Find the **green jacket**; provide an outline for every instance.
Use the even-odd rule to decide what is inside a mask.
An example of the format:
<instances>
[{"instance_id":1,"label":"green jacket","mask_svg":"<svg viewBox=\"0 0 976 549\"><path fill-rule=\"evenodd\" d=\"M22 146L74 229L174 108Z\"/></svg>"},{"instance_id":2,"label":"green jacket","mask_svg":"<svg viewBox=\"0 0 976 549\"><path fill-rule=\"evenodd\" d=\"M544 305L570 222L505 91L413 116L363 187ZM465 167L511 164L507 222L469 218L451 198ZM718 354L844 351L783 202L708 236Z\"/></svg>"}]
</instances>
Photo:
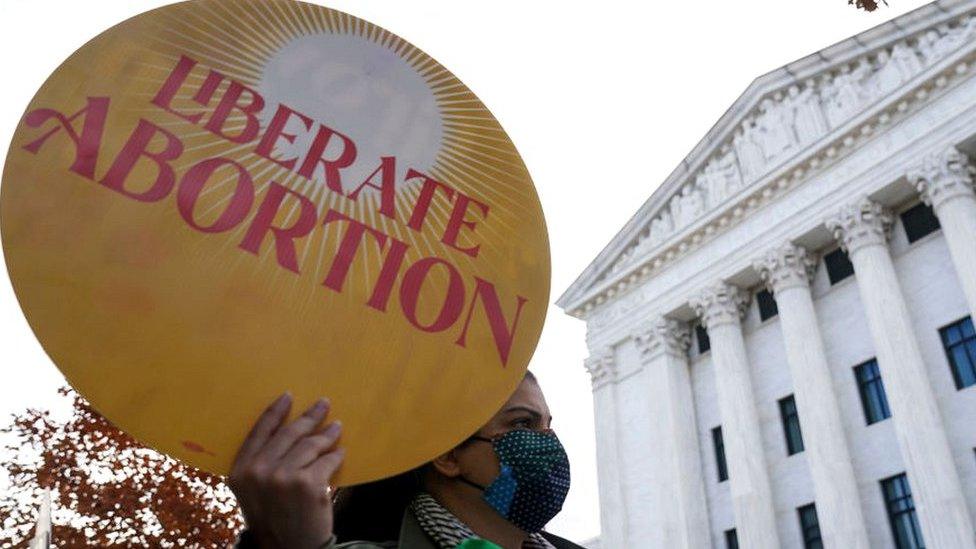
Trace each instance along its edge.
<instances>
[{"instance_id":1,"label":"green jacket","mask_svg":"<svg viewBox=\"0 0 976 549\"><path fill-rule=\"evenodd\" d=\"M409 507L404 513L400 530L399 541L378 542L366 541L354 541L339 543L335 543L335 537L323 546L322 549L439 549L423 530ZM542 535L554 546L558 549L585 549L580 546L553 534L543 532ZM237 549L257 549L256 545L245 530L237 545Z\"/></svg>"}]
</instances>

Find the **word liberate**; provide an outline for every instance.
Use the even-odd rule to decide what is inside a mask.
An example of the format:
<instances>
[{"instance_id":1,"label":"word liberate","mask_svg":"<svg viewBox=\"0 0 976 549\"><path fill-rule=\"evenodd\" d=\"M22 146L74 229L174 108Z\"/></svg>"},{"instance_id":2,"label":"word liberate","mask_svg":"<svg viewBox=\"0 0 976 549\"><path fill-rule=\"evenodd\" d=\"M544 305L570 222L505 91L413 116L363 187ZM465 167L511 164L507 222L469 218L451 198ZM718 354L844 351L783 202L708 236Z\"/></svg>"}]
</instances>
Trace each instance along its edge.
<instances>
[{"instance_id":1,"label":"word liberate","mask_svg":"<svg viewBox=\"0 0 976 549\"><path fill-rule=\"evenodd\" d=\"M178 213L189 227L204 234L226 233L247 224L237 248L257 256L270 237L279 267L301 274L295 242L309 236L316 227L334 226L339 229L339 241L321 286L341 293L350 268L362 246L375 246L383 259L365 306L387 314L392 293L398 290L401 313L416 330L433 334L455 328L455 344L465 348L473 316L485 316L502 366L506 366L526 298L516 294L505 308L493 283L475 275L467 282L453 261L437 256L426 256L411 262L406 260L409 244L331 207L322 213L307 196L271 180L256 207L255 183L249 170L233 159L220 156L204 158L178 174L173 164L184 153L184 144L176 134L142 117L102 172L103 136L112 100L107 96L89 96L76 112L69 114L50 108L37 108L27 113L25 123L44 132L23 147L35 154L56 135L67 137L74 149L74 160L67 170L138 202L151 203L165 199L174 191ZM474 243L479 223L489 219L489 205L415 169L408 168L404 179L420 186L410 211L398 212L396 156L384 156L376 161L376 169L363 181L343 181L343 171L358 161L356 143L348 136L285 105L277 103L265 128L258 118L269 106L257 91L183 55L149 102L154 106L225 141L253 149L253 153L308 180L323 181L329 191L356 202L366 188L379 193L379 214L416 232L436 229L438 239L447 249L478 259L481 245ZM196 206L205 189L213 183L218 172L236 174L236 189L215 219L207 222L200 220ZM440 308L434 319L420 319L418 303L426 281L436 269L448 276ZM439 201L451 211L443 228L432 229L427 220L434 201ZM308 142L303 153L287 159L272 153L297 142ZM199 107L194 110L173 106L176 96L190 96ZM297 208L298 215L286 225L276 225L277 213ZM136 168L153 170L155 177L150 181L130 181ZM293 134L296 125L306 130L306 135Z\"/></svg>"}]
</instances>

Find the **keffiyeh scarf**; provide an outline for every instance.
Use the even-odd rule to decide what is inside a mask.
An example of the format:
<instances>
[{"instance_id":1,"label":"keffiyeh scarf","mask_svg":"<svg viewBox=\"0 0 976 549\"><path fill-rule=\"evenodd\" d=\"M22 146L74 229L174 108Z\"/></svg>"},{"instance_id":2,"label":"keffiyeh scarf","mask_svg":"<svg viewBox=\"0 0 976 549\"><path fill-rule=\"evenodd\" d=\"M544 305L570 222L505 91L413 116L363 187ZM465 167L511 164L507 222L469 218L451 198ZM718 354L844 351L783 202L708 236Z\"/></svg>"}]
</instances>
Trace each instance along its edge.
<instances>
[{"instance_id":1,"label":"keffiyeh scarf","mask_svg":"<svg viewBox=\"0 0 976 549\"><path fill-rule=\"evenodd\" d=\"M454 549L465 540L479 537L471 529L441 505L429 494L421 491L411 502L411 508L421 527L424 531L437 545L441 549ZM556 549L539 533L532 533L528 539L523 543L523 549Z\"/></svg>"}]
</instances>

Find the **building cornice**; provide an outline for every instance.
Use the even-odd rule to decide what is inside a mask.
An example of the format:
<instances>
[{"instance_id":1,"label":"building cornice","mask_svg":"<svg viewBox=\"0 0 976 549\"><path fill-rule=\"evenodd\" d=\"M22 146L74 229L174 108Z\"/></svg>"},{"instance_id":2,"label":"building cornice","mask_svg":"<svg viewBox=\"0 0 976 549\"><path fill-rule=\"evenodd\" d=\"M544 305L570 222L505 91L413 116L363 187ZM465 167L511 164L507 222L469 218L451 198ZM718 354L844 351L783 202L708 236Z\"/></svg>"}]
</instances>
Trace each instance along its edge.
<instances>
[{"instance_id":1,"label":"building cornice","mask_svg":"<svg viewBox=\"0 0 976 549\"><path fill-rule=\"evenodd\" d=\"M948 3L939 11L934 4L915 11L758 79L657 191L556 303L573 316L585 318L600 306L649 277L826 168L874 136L925 105L958 82L970 76L976 63L976 1ZM883 59L891 59L895 50L903 57L909 47L918 61L926 51L925 66L893 90L886 90L883 97L864 101L861 109L810 143L793 142L793 148L745 181L719 203L702 205L701 183L719 180L717 166L728 165L728 158L743 125L755 124L756 118L777 109L771 98L783 99L800 82L835 82L838 78ZM684 205L700 214L658 242L649 238L653 223L675 211L681 213ZM974 37L955 44L971 32ZM740 161L736 158L735 166L741 176ZM885 67L877 66L872 77Z\"/></svg>"}]
</instances>

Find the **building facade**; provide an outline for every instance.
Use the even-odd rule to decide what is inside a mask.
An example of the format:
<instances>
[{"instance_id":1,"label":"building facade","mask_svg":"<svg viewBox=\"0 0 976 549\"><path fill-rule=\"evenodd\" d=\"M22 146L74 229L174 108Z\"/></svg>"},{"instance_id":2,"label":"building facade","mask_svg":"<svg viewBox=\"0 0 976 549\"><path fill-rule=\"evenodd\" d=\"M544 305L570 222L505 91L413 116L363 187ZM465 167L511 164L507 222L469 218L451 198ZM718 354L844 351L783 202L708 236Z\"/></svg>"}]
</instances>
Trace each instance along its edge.
<instances>
[{"instance_id":1,"label":"building facade","mask_svg":"<svg viewBox=\"0 0 976 549\"><path fill-rule=\"evenodd\" d=\"M976 549L976 215L976 0L936 2L760 77L744 93L557 302L568 313L586 321L596 427L602 532L598 544L605 549L632 547L865 548L871 547Z\"/></svg>"}]
</instances>

